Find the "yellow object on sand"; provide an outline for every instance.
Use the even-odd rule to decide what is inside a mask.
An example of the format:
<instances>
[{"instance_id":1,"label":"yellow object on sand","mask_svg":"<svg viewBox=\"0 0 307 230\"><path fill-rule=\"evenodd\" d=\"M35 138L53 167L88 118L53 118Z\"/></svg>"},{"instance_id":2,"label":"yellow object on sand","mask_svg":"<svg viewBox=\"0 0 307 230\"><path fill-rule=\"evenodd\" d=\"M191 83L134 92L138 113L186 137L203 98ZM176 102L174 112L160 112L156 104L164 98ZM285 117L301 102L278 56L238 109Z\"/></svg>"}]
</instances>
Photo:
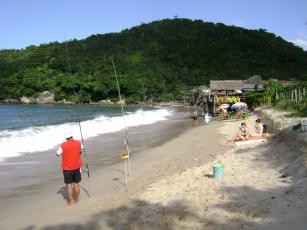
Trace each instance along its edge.
<instances>
[{"instance_id":1,"label":"yellow object on sand","mask_svg":"<svg viewBox=\"0 0 307 230\"><path fill-rule=\"evenodd\" d=\"M268 133L264 133L263 135L263 139L264 137L265 139L270 137L272 135Z\"/></svg>"},{"instance_id":2,"label":"yellow object on sand","mask_svg":"<svg viewBox=\"0 0 307 230\"><path fill-rule=\"evenodd\" d=\"M122 159L126 159L129 158L128 153L122 153L118 156Z\"/></svg>"}]
</instances>

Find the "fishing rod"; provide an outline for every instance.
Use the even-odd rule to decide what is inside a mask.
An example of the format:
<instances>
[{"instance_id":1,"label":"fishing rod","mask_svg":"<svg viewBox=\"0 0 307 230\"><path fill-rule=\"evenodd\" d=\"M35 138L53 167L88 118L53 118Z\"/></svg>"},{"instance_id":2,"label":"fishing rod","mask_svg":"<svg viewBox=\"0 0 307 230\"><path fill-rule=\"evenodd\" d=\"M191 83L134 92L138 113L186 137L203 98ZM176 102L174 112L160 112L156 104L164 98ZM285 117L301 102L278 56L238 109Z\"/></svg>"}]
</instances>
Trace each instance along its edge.
<instances>
[{"instance_id":1,"label":"fishing rod","mask_svg":"<svg viewBox=\"0 0 307 230\"><path fill-rule=\"evenodd\" d=\"M124 142L126 146L127 154L128 164L129 170L129 174L131 177L131 171L130 156L129 139L128 133L128 129L126 124L124 111L121 94L117 73L113 58L112 56L111 58L112 65L113 67L114 73L116 80L118 92L119 102L120 102L122 115L124 125L125 133L125 137ZM127 172L126 174L126 185L127 183ZM125 171L126 169L126 160L125 162Z\"/></svg>"},{"instance_id":2,"label":"fishing rod","mask_svg":"<svg viewBox=\"0 0 307 230\"><path fill-rule=\"evenodd\" d=\"M79 129L80 134L81 138L81 142L83 146L83 149L80 151L83 151L84 155L86 170L88 178L87 180L88 182L88 196L91 197L90 182L90 173L89 164L88 164L86 148L85 148L83 136L82 130L79 113L77 107L76 109L72 109L75 111L77 118ZM65 36L65 46L67 58L68 69L71 76L72 76L72 72L70 58L67 41L66 37L66 33ZM76 94L74 86L72 85L73 93L75 97L76 95Z\"/></svg>"}]
</instances>

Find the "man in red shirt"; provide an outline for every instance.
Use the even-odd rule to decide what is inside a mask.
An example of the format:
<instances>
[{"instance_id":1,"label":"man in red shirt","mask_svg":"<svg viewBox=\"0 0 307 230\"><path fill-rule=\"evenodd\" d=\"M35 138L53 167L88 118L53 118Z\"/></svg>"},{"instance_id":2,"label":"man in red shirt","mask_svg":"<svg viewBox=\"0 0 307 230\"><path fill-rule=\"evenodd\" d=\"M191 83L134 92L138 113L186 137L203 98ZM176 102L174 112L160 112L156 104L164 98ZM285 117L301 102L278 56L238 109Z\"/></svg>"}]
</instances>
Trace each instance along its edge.
<instances>
[{"instance_id":1,"label":"man in red shirt","mask_svg":"<svg viewBox=\"0 0 307 230\"><path fill-rule=\"evenodd\" d=\"M81 180L81 170L82 166L81 153L81 149L83 149L83 146L81 142L77 140L74 140L71 133L66 134L66 142L62 143L57 152L58 156L62 155L62 166L64 178L64 182L66 185L68 197L68 204L71 205L73 204L73 199L76 204L79 200L80 191L80 187L79 183Z\"/></svg>"}]
</instances>

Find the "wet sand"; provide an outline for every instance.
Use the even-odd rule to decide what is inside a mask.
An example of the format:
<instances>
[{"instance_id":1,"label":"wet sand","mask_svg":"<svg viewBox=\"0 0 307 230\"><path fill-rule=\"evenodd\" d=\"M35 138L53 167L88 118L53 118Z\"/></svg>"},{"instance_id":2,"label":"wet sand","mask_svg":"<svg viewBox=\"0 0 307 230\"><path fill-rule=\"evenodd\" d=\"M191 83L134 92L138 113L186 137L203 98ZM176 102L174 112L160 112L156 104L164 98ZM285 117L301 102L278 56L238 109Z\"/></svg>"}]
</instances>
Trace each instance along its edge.
<instances>
[{"instance_id":1,"label":"wet sand","mask_svg":"<svg viewBox=\"0 0 307 230\"><path fill-rule=\"evenodd\" d=\"M1 182L0 191L0 208L5 207L5 204L9 203L11 199L16 200L20 196L22 200L26 195L30 195L43 189L51 183L62 181L61 164L61 158L55 156L56 149L52 149L47 151L34 153L27 153L21 156L7 159L6 161L0 163L0 178ZM132 154L137 154L141 151L159 145L168 140L173 138L191 127L199 125L197 122L185 119L184 115L179 112L168 120L149 125L134 127L129 128L129 141ZM89 162L91 173L95 173L96 169L105 168L120 161L118 154L126 150L123 142L124 136L122 132L115 132L106 134L91 138L85 140L85 145Z\"/></svg>"}]
</instances>

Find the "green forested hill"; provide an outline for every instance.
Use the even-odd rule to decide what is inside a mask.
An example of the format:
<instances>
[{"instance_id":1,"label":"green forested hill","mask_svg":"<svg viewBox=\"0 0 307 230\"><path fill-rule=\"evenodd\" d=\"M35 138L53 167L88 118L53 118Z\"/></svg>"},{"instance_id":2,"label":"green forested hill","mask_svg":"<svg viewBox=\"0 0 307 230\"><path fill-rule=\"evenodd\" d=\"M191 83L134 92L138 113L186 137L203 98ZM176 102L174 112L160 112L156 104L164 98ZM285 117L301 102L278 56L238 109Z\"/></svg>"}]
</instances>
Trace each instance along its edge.
<instances>
[{"instance_id":1,"label":"green forested hill","mask_svg":"<svg viewBox=\"0 0 307 230\"><path fill-rule=\"evenodd\" d=\"M186 87L205 84L211 79L242 79L258 73L264 78L274 78L283 79L294 78L301 80L307 80L307 52L264 30L249 30L237 27L204 22L200 20L176 19L167 19L138 26L115 33L93 35L83 40L71 40L68 45L73 75L72 77L68 72L65 44L56 42L37 46L30 46L22 50L0 50L0 98L18 98L22 96L35 96L40 92L47 90L54 92L58 100L66 98L70 100L87 102L91 100L96 101L108 98L116 98L117 92L110 57L113 56L119 73L121 87L124 95L128 100L135 101L152 99L157 100L175 99L180 97L180 92ZM76 95L72 94L75 87Z\"/></svg>"}]
</instances>

